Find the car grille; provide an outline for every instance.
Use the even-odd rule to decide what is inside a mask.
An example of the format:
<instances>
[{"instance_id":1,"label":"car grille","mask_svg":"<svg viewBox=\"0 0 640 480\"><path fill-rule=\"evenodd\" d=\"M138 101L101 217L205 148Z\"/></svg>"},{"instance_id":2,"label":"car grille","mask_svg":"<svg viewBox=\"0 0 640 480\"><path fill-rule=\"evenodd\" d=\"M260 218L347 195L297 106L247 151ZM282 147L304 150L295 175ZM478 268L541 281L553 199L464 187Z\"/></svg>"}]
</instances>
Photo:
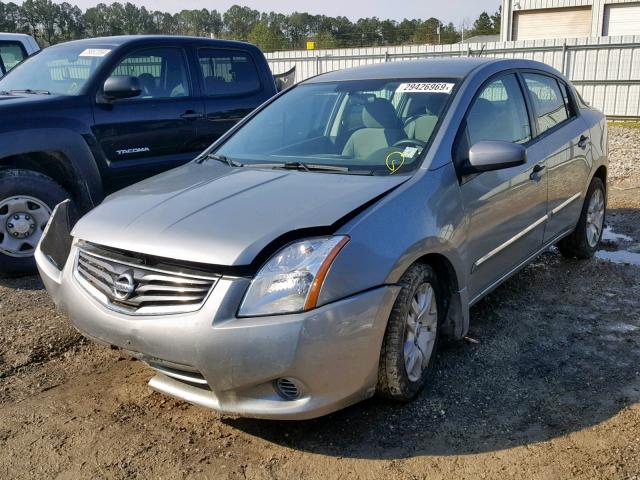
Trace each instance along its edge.
<instances>
[{"instance_id":1,"label":"car grille","mask_svg":"<svg viewBox=\"0 0 640 480\"><path fill-rule=\"evenodd\" d=\"M102 250L91 245L86 248L80 247L75 266L75 275L81 285L95 298L110 309L133 315L160 315L186 313L198 310L203 304L219 277L185 273L185 269L171 265L160 268L141 265L141 260L132 256L128 257L124 254Z\"/></svg>"}]
</instances>

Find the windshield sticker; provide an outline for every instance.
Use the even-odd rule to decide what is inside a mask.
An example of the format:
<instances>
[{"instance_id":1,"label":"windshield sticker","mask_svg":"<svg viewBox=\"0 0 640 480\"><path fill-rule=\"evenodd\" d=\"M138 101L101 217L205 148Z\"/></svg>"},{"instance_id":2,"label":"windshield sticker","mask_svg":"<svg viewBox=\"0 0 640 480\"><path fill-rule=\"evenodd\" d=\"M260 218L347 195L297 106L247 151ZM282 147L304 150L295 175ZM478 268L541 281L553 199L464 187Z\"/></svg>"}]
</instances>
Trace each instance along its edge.
<instances>
[{"instance_id":1,"label":"windshield sticker","mask_svg":"<svg viewBox=\"0 0 640 480\"><path fill-rule=\"evenodd\" d=\"M418 148L414 147L407 146L403 152L402 151L402 156L405 158L413 158L416 154L418 152Z\"/></svg>"},{"instance_id":2,"label":"windshield sticker","mask_svg":"<svg viewBox=\"0 0 640 480\"><path fill-rule=\"evenodd\" d=\"M78 55L80 56L78 57L103 57L107 55L112 50L106 49L86 49Z\"/></svg>"},{"instance_id":3,"label":"windshield sticker","mask_svg":"<svg viewBox=\"0 0 640 480\"><path fill-rule=\"evenodd\" d=\"M404 83L400 84L396 92L400 92L413 93L417 92L424 93L443 93L450 94L453 89L454 85L453 83Z\"/></svg>"},{"instance_id":4,"label":"windshield sticker","mask_svg":"<svg viewBox=\"0 0 640 480\"><path fill-rule=\"evenodd\" d=\"M391 174L395 174L405 163L405 157L402 152L398 151L393 151L386 156L385 162L387 167Z\"/></svg>"}]
</instances>

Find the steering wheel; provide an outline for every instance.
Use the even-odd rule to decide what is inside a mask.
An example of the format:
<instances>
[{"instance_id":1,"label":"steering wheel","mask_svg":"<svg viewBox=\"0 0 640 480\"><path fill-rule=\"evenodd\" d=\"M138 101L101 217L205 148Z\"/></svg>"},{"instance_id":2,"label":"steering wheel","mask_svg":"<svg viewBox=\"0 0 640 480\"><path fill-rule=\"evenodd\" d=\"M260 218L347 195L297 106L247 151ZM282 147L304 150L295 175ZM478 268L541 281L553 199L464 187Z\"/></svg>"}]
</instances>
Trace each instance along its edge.
<instances>
[{"instance_id":1,"label":"steering wheel","mask_svg":"<svg viewBox=\"0 0 640 480\"><path fill-rule=\"evenodd\" d=\"M418 146L423 148L427 146L427 143L423 141L416 139L401 139L393 144L394 147L407 146Z\"/></svg>"}]
</instances>

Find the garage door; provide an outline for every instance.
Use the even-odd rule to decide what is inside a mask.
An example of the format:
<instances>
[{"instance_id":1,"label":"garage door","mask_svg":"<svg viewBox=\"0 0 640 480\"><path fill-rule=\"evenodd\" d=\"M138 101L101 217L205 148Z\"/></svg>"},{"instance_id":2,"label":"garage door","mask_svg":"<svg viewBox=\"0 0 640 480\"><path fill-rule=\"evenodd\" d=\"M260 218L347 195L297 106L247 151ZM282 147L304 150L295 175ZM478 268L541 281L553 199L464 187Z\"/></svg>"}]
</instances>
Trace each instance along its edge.
<instances>
[{"instance_id":1,"label":"garage door","mask_svg":"<svg viewBox=\"0 0 640 480\"><path fill-rule=\"evenodd\" d=\"M535 10L514 12L513 33L513 40L525 40L538 39L561 38L587 37L591 35L591 7L570 8Z\"/></svg>"},{"instance_id":2,"label":"garage door","mask_svg":"<svg viewBox=\"0 0 640 480\"><path fill-rule=\"evenodd\" d=\"M640 3L608 5L605 8L603 31L603 35L607 36L626 35L636 35L640 34Z\"/></svg>"}]
</instances>

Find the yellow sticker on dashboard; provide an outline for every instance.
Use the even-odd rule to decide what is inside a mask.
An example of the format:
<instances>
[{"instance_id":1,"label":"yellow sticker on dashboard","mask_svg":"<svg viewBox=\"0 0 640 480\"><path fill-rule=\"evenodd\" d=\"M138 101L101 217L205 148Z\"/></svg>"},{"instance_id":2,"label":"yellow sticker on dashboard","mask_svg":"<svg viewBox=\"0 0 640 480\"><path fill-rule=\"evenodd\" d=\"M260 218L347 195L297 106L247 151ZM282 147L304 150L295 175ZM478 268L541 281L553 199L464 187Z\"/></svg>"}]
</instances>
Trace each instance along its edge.
<instances>
[{"instance_id":1,"label":"yellow sticker on dashboard","mask_svg":"<svg viewBox=\"0 0 640 480\"><path fill-rule=\"evenodd\" d=\"M398 151L393 151L386 156L385 162L387 167L391 174L395 174L405 163L405 157L402 152Z\"/></svg>"}]
</instances>

